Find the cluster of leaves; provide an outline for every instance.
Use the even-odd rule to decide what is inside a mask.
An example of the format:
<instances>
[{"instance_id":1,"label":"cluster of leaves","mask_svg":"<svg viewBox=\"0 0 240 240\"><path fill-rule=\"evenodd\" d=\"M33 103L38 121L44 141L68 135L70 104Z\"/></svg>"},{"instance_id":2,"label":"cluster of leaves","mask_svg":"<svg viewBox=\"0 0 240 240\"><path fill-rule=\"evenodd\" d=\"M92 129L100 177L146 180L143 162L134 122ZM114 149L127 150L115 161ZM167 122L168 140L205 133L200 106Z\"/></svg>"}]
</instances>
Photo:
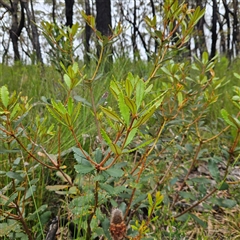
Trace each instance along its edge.
<instances>
[{"instance_id":1,"label":"cluster of leaves","mask_svg":"<svg viewBox=\"0 0 240 240\"><path fill-rule=\"evenodd\" d=\"M218 119L214 122L208 120L211 105L219 104L219 96L214 92L224 84L223 79L216 78L214 70L216 59L209 60L208 54L204 53L201 60L178 62L173 58L188 40L194 26L203 14L203 9L189 10L184 3L179 5L177 1L168 0L164 4L165 18L164 30L160 31L157 27L157 18L146 19L150 31L159 42L159 51L153 58L152 68L148 78L144 79L129 72L126 78L118 81L113 77L108 86L112 100L105 91L99 101L93 92L99 80L98 74L105 48L112 43L121 31L120 25L110 38L106 38L96 31L93 16L84 16L96 35L101 48L96 68L90 77L86 76L84 67L81 68L72 55L72 38L76 35L77 25L53 35L54 24L42 23L45 34L55 51L66 54L70 60L66 64L56 56L63 76L62 86L67 94L64 99L42 98L45 107L43 117L37 117L34 123L28 121L29 114L35 106L27 98L15 93L10 94L6 85L0 88L0 113L1 117L0 132L3 143L1 151L3 156L1 176L6 180L1 186L0 198L1 212L1 228L0 236L7 236L12 239L42 239L44 234L43 227L51 216L46 204L41 204L35 194L43 172L47 170L55 174L59 179L58 183L50 185L43 179L46 189L64 197L66 206L62 215L66 214L78 227L78 234L88 240L102 235L110 239L109 229L111 208L118 207L124 214L124 221L130 226L127 233L130 239L153 239L154 236L161 237L179 238L184 233L168 229L164 225L177 226L179 221L196 221L201 227L206 228L206 222L195 214L193 209L202 204L205 210L211 210L214 205L222 207L232 207L238 203L233 199L227 199L217 196L222 192L229 189L228 174L231 168L236 165L239 158L239 150L238 146L240 133L239 114L231 116L226 109L221 110L222 119ZM91 112L96 129L96 141L87 149L76 133L85 111ZM71 149L64 149L61 142L63 128L69 132L75 144ZM240 90L235 86L235 95L232 99L234 106L239 109ZM89 100L75 94L80 87L88 90ZM58 138L58 147L57 154L49 147L52 138ZM63 160L65 150L74 156L74 164ZM204 167L209 174L193 175L198 167ZM221 137L231 128L230 142ZM220 164L225 166L224 171L220 171ZM65 46L71 46L69 53ZM217 143L219 148L211 147ZM51 125L46 124L51 118Z\"/></svg>"}]
</instances>

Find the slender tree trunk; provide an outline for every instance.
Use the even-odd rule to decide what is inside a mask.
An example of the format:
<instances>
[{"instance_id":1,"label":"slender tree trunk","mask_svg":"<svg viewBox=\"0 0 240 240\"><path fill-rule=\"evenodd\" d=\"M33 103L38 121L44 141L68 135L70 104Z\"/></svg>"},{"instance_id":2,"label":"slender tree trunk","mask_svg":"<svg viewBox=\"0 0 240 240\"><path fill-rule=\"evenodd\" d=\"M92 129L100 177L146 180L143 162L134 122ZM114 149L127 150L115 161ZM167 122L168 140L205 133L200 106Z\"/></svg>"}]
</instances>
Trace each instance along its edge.
<instances>
[{"instance_id":1,"label":"slender tree trunk","mask_svg":"<svg viewBox=\"0 0 240 240\"><path fill-rule=\"evenodd\" d=\"M52 19L54 24L56 21L56 12L55 14L56 10L56 0L52 0Z\"/></svg>"},{"instance_id":2,"label":"slender tree trunk","mask_svg":"<svg viewBox=\"0 0 240 240\"><path fill-rule=\"evenodd\" d=\"M35 19L33 7L32 2L31 3L31 9L32 7L31 12L28 5L28 0L21 0L21 4L22 4L24 9L25 9L29 25L30 25L32 34L32 38L31 36L30 38L32 42L33 48L35 50L37 59L37 62L43 63L41 52L40 44L39 40L39 36L37 27L35 23L36 22Z\"/></svg>"},{"instance_id":3,"label":"slender tree trunk","mask_svg":"<svg viewBox=\"0 0 240 240\"><path fill-rule=\"evenodd\" d=\"M198 22L196 26L197 30L197 35L195 39L195 48L196 54L198 50L199 51L201 56L204 51L206 51L206 47L205 34L204 29L205 19L203 16ZM197 4L193 7L196 8L198 6L200 6L202 8L206 7L206 2L202 3L202 0L197 0L196 3Z\"/></svg>"},{"instance_id":4,"label":"slender tree trunk","mask_svg":"<svg viewBox=\"0 0 240 240\"><path fill-rule=\"evenodd\" d=\"M96 21L96 27L99 32L101 32L101 34L108 37L109 36L112 34L111 31L111 1L109 0L96 0L96 8L97 12ZM105 53L109 54L110 53L112 52L112 47L110 46L109 45L108 49L105 49ZM110 60L107 62L112 62L112 56L109 55L107 59ZM99 46L97 46L98 50L98 56L99 54ZM105 69L106 71L107 69L106 67L109 65L105 65Z\"/></svg>"},{"instance_id":5,"label":"slender tree trunk","mask_svg":"<svg viewBox=\"0 0 240 240\"><path fill-rule=\"evenodd\" d=\"M19 37L24 26L24 12L22 4L21 7L21 19L19 24L18 21L18 6L19 0L15 0L11 2L11 8L10 8L12 16L12 23L10 31L10 37L13 45L14 57L14 61L19 61L20 59L20 55L18 45Z\"/></svg>"},{"instance_id":6,"label":"slender tree trunk","mask_svg":"<svg viewBox=\"0 0 240 240\"><path fill-rule=\"evenodd\" d=\"M109 36L111 35L111 30L110 32L111 26L111 4L110 0L96 0L96 7L97 11L96 22L96 29L102 33L102 35Z\"/></svg>"},{"instance_id":7,"label":"slender tree trunk","mask_svg":"<svg viewBox=\"0 0 240 240\"><path fill-rule=\"evenodd\" d=\"M238 12L238 0L233 0L233 32L232 37L233 45L232 49L236 48L235 49L236 56L238 55L240 48L239 50L240 46L240 38L239 33L240 33L239 29Z\"/></svg>"},{"instance_id":8,"label":"slender tree trunk","mask_svg":"<svg viewBox=\"0 0 240 240\"><path fill-rule=\"evenodd\" d=\"M211 48L210 59L211 59L215 56L216 52L216 48L217 36L217 9L218 11L217 6L217 1L215 0L213 0L212 13L213 11L212 20L212 30L211 28L212 36L212 43Z\"/></svg>"},{"instance_id":9,"label":"slender tree trunk","mask_svg":"<svg viewBox=\"0 0 240 240\"><path fill-rule=\"evenodd\" d=\"M137 49L136 39L137 33L137 11L136 0L134 0L133 18L133 33L131 39L132 37L132 42L133 52L134 60L136 59Z\"/></svg>"},{"instance_id":10,"label":"slender tree trunk","mask_svg":"<svg viewBox=\"0 0 240 240\"><path fill-rule=\"evenodd\" d=\"M85 56L84 56L86 64L87 63L89 63L90 59L88 53L89 53L89 49L90 45L89 43L91 34L91 29L90 27L86 22L85 27L85 42L84 40L85 46ZM86 15L91 15L90 6L89 0L85 0L85 11Z\"/></svg>"},{"instance_id":11,"label":"slender tree trunk","mask_svg":"<svg viewBox=\"0 0 240 240\"><path fill-rule=\"evenodd\" d=\"M231 38L230 31L231 33L230 29L231 31L230 24L229 8L226 1L227 0L223 0L223 4L225 9L225 14L224 16L226 21L227 27L227 56L230 60L232 54L231 53L231 45L230 47Z\"/></svg>"},{"instance_id":12,"label":"slender tree trunk","mask_svg":"<svg viewBox=\"0 0 240 240\"><path fill-rule=\"evenodd\" d=\"M65 10L66 22L66 26L72 27L73 23L73 10L74 0L65 0Z\"/></svg>"}]
</instances>

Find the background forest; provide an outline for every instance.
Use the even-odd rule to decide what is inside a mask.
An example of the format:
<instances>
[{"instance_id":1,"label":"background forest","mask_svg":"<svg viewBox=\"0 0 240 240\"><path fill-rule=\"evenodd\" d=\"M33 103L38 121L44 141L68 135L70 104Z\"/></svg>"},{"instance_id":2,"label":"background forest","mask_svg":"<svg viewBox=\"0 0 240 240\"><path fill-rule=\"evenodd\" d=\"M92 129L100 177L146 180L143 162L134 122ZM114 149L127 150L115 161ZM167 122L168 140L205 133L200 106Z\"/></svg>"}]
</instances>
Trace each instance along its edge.
<instances>
[{"instance_id":1,"label":"background forest","mask_svg":"<svg viewBox=\"0 0 240 240\"><path fill-rule=\"evenodd\" d=\"M94 53L96 48L94 41L94 36L88 24L85 24L84 18L81 13L82 10L88 15L92 15L96 17L96 28L105 35L111 34L109 27L115 29L119 22L124 26L123 32L113 45L114 51L113 50L114 57L127 57L145 59L149 58L151 53L157 50L158 44L154 37L150 36L146 28L145 18L156 16L161 24L158 27L160 31L164 26L163 17L163 8L164 1L152 1L147 2L138 0L128 1L105 1L101 0L91 1L87 0L83 1L72 0L66 1L22 1L18 0L8 1L0 0L1 12L1 31L0 35L1 45L1 63L12 63L13 57L15 61L20 60L26 63L31 63L42 62L45 58L45 63L48 62L46 54L50 50L49 44L43 37L39 28L42 20L52 22L61 25L72 26L73 23L78 23L82 29L85 29L85 33L77 37L75 44L75 56L82 59L87 52ZM228 57L228 59L233 59L238 56L240 45L239 6L239 2L236 0L231 1L223 0L219 1L215 0L199 0L195 1L186 1L187 7L194 10L197 6L206 9L205 15L198 22L194 28L194 34L190 36L187 46L188 51L187 56L200 56L204 51L208 51L211 58L217 53Z\"/></svg>"},{"instance_id":2,"label":"background forest","mask_svg":"<svg viewBox=\"0 0 240 240\"><path fill-rule=\"evenodd\" d=\"M128 239L240 239L240 167L239 163L240 151L240 92L239 51L240 45L239 4L238 0L186 1L169 0L161 1L114 1L106 0L86 1L68 0L64 1L0 0L0 42L0 140L0 239L47 239L111 239L115 240Z\"/></svg>"}]
</instances>

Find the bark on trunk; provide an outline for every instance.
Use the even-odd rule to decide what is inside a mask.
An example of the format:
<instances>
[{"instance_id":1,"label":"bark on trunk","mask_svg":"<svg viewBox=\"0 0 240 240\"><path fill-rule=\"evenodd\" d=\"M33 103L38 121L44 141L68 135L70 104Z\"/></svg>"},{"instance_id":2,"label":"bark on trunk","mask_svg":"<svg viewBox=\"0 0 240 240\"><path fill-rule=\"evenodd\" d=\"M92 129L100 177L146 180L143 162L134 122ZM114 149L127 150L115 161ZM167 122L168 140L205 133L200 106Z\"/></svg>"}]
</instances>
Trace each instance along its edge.
<instances>
[{"instance_id":1,"label":"bark on trunk","mask_svg":"<svg viewBox=\"0 0 240 240\"><path fill-rule=\"evenodd\" d=\"M65 10L66 22L66 26L72 27L73 23L73 10L74 0L65 0Z\"/></svg>"},{"instance_id":2,"label":"bark on trunk","mask_svg":"<svg viewBox=\"0 0 240 240\"><path fill-rule=\"evenodd\" d=\"M32 36L30 38L32 42L33 48L35 50L37 59L37 62L43 63L41 52L40 44L39 40L39 36L36 24L35 25L35 20L33 6L32 7L32 13L30 10L28 5L28 1L26 0L21 0L21 3L26 12L27 17L28 21L28 22L31 27Z\"/></svg>"}]
</instances>

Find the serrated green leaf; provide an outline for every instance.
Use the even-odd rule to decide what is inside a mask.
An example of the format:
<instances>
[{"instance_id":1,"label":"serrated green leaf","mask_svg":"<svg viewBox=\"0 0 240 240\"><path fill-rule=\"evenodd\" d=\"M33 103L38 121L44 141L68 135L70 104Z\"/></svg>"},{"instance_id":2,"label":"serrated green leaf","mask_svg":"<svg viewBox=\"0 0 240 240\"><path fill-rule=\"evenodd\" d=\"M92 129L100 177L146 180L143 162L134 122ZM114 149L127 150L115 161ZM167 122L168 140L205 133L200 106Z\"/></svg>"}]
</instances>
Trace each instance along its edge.
<instances>
[{"instance_id":1,"label":"serrated green leaf","mask_svg":"<svg viewBox=\"0 0 240 240\"><path fill-rule=\"evenodd\" d=\"M53 107L58 113L62 118L67 112L66 108L65 107L62 103L63 102L55 102L52 98L51 102Z\"/></svg>"},{"instance_id":2,"label":"serrated green leaf","mask_svg":"<svg viewBox=\"0 0 240 240\"><path fill-rule=\"evenodd\" d=\"M135 115L137 112L137 107L134 101L128 97L126 95L125 100L125 102L128 107L133 115Z\"/></svg>"},{"instance_id":3,"label":"serrated green leaf","mask_svg":"<svg viewBox=\"0 0 240 240\"><path fill-rule=\"evenodd\" d=\"M111 119L117 122L123 123L122 122L122 121L120 117L119 117L117 113L112 110L111 109L100 106L101 109L104 114Z\"/></svg>"},{"instance_id":4,"label":"serrated green leaf","mask_svg":"<svg viewBox=\"0 0 240 240\"><path fill-rule=\"evenodd\" d=\"M106 173L113 177L122 177L124 173L122 169L121 171L121 168L119 168L113 167L115 168L110 168L105 171Z\"/></svg>"},{"instance_id":5,"label":"serrated green leaf","mask_svg":"<svg viewBox=\"0 0 240 240\"><path fill-rule=\"evenodd\" d=\"M119 95L121 91L119 86L117 82L113 80L110 82L110 90L113 95L117 101L118 98L118 94Z\"/></svg>"},{"instance_id":6,"label":"serrated green leaf","mask_svg":"<svg viewBox=\"0 0 240 240\"><path fill-rule=\"evenodd\" d=\"M0 89L0 91L1 101L4 107L7 108L9 103L9 92L6 86L2 86Z\"/></svg>"},{"instance_id":7,"label":"serrated green leaf","mask_svg":"<svg viewBox=\"0 0 240 240\"><path fill-rule=\"evenodd\" d=\"M127 78L125 82L125 88L128 99L129 97L130 99L133 91L133 87L131 82L129 78Z\"/></svg>"},{"instance_id":8,"label":"serrated green leaf","mask_svg":"<svg viewBox=\"0 0 240 240\"><path fill-rule=\"evenodd\" d=\"M231 126L235 127L236 128L238 127L230 120L229 116L230 116L228 112L224 109L220 109L222 110L220 111L223 118L225 122Z\"/></svg>"},{"instance_id":9,"label":"serrated green leaf","mask_svg":"<svg viewBox=\"0 0 240 240\"><path fill-rule=\"evenodd\" d=\"M99 184L100 188L104 190L110 194L111 195L115 194L114 193L114 189L111 185L100 183Z\"/></svg>"},{"instance_id":10,"label":"serrated green leaf","mask_svg":"<svg viewBox=\"0 0 240 240\"><path fill-rule=\"evenodd\" d=\"M140 117L139 117L135 123L134 122L134 127L138 127L137 128L147 122L154 113L156 109L155 106L152 106L149 110Z\"/></svg>"},{"instance_id":11,"label":"serrated green leaf","mask_svg":"<svg viewBox=\"0 0 240 240\"><path fill-rule=\"evenodd\" d=\"M84 151L84 153L78 148L77 147L73 147L72 149L74 153L74 157L78 163L86 166L92 166L90 162L87 160L86 156L89 157L89 154L88 153Z\"/></svg>"},{"instance_id":12,"label":"serrated green leaf","mask_svg":"<svg viewBox=\"0 0 240 240\"><path fill-rule=\"evenodd\" d=\"M94 169L94 167L92 166L87 166L80 164L82 165L78 164L80 165L74 165L74 167L76 171L76 172L80 173L85 174L92 172Z\"/></svg>"}]
</instances>

